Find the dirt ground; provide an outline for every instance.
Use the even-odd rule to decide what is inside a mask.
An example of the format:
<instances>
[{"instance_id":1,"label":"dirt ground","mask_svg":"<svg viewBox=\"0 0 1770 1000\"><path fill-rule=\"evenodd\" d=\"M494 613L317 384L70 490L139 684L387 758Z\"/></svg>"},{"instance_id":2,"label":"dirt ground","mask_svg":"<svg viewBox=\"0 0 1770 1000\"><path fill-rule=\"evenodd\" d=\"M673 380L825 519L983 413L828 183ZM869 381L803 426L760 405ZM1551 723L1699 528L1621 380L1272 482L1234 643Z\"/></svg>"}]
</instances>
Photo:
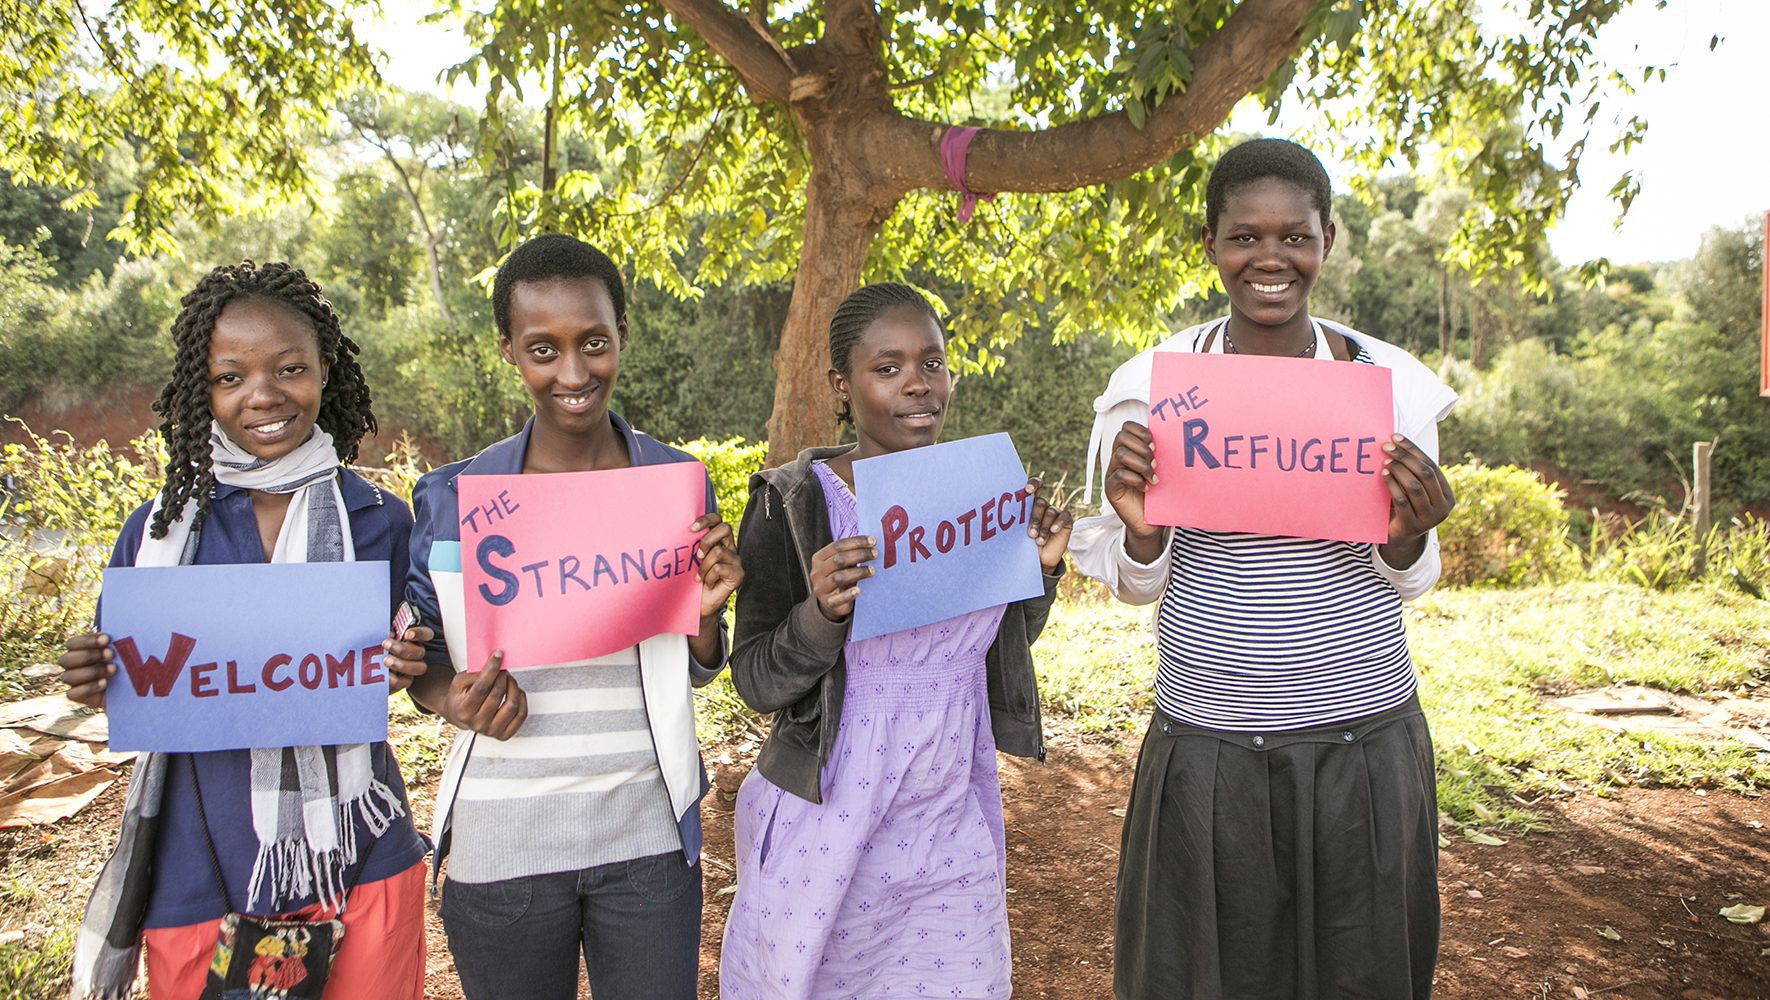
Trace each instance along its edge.
<instances>
[{"instance_id":1,"label":"dirt ground","mask_svg":"<svg viewBox=\"0 0 1770 1000\"><path fill-rule=\"evenodd\" d=\"M1436 996L1451 998L1770 1000L1770 924L1734 925L1717 912L1734 903L1770 904L1770 800L1716 791L1634 789L1603 797L1583 793L1537 807L1553 829L1514 838L1502 846L1477 846L1453 832L1440 856L1444 920ZM1128 795L1134 747L1058 735L1044 765L1002 758L1016 997L1095 1000L1110 996L1111 907L1121 810ZM78 817L52 828L0 831L0 872L10 877L30 868L37 881L83 894L111 841L123 796L120 783ZM701 996L716 998L717 951L733 884L731 801L751 761L727 748L712 748L713 774L716 790L704 801L706 910ZM440 1000L460 997L433 906L427 995ZM414 789L414 814L428 823L427 789Z\"/></svg>"}]
</instances>

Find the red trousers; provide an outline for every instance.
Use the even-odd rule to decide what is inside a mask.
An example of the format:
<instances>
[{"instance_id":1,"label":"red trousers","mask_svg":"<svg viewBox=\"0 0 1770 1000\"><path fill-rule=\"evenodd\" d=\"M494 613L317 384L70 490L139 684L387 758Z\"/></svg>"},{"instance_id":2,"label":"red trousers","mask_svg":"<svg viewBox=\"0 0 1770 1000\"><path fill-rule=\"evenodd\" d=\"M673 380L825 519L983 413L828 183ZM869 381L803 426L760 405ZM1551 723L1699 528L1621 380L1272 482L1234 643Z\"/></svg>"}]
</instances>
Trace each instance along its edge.
<instances>
[{"instance_id":1,"label":"red trousers","mask_svg":"<svg viewBox=\"0 0 1770 1000\"><path fill-rule=\"evenodd\" d=\"M424 889L426 866L422 861L401 872L377 882L359 885L351 891L342 920L346 931L326 985L325 1000L422 1000L426 957ZM194 1000L201 994L217 943L220 919L182 926L144 931L149 1000ZM330 919L336 914L317 903L284 916L308 919Z\"/></svg>"}]
</instances>

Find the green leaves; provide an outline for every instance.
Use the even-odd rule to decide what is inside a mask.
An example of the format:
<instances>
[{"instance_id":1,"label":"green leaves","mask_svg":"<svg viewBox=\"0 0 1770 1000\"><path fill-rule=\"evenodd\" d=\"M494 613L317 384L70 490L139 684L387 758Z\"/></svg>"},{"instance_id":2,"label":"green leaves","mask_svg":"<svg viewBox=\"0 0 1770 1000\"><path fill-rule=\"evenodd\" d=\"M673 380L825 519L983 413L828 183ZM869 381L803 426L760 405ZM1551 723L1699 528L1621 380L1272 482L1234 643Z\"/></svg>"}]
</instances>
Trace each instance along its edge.
<instances>
[{"instance_id":1,"label":"green leaves","mask_svg":"<svg viewBox=\"0 0 1770 1000\"><path fill-rule=\"evenodd\" d=\"M350 7L316 0L227 0L200 4L185 0L129 0L95 13L74 0L28 5L6 1L8 31L0 43L0 167L28 180L72 188L78 198L90 198L103 176L106 155L120 146L131 151L136 171L135 190L113 235L140 252L175 249L168 232L175 220L188 217L209 221L239 209L238 183L287 197L308 192L307 151L333 100L349 88L376 79L369 51L355 38Z\"/></svg>"},{"instance_id":2,"label":"green leaves","mask_svg":"<svg viewBox=\"0 0 1770 1000\"><path fill-rule=\"evenodd\" d=\"M502 247L544 228L574 231L632 262L636 276L687 299L713 284L763 284L792 278L802 242L809 177L845 158L864 160L873 152L832 140L814 153L802 111L753 98L727 60L658 4L620 0L504 0L488 7L438 0L430 20L460 25L474 51L446 75L482 89L477 120L407 129L451 137L435 154L458 172L470 152L482 182L483 224ZM123 0L103 10L67 0L0 0L9 28L0 49L0 169L72 190L72 203L90 202L108 155L130 162L132 195L114 234L140 251L171 249L175 221L211 225L255 197L312 198L308 148L334 125L330 110L377 76L351 20L369 7L316 0ZM1646 125L1629 118L1616 136L1598 133L1599 107L1628 95L1637 82L1599 63L1592 42L1624 0L1522 0L1495 14L1476 0L1322 0L1304 22L1296 59L1285 59L1255 93L1275 117L1288 100L1318 147L1365 171L1437 169L1468 188L1446 259L1474 278L1517 271L1541 291L1542 235L1564 209L1589 141L1630 148ZM955 339L983 367L1024 330L1143 343L1165 330L1161 317L1216 283L1194 247L1205 166L1226 139L1211 135L1168 161L1087 191L998 198L967 228L952 221L952 193L942 186L878 206L886 221L868 259L867 277L937 275L973 290L956 306ZM960 0L877 2L880 92L820 115L878 113L1015 130L1043 129L1117 113L1142 130L1155 110L1189 94L1200 53L1249 0L1122 0L1084 5ZM834 72L819 42L828 34L823 4L700 0L807 77ZM1612 191L1625 212L1640 183L1625 175Z\"/></svg>"}]
</instances>

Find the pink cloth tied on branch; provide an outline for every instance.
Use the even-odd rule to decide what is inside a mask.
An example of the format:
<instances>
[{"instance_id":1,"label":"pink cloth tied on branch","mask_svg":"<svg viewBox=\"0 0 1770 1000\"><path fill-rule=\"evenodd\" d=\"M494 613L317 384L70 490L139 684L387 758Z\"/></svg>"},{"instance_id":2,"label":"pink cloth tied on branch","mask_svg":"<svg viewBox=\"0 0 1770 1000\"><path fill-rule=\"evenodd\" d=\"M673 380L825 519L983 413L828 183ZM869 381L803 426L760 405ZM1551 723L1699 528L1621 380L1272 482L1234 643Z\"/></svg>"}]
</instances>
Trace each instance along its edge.
<instances>
[{"instance_id":1,"label":"pink cloth tied on branch","mask_svg":"<svg viewBox=\"0 0 1770 1000\"><path fill-rule=\"evenodd\" d=\"M961 200L956 219L961 223L967 223L972 219L977 200L990 201L996 197L994 193L976 193L965 184L966 159L969 146L980 128L968 126L951 126L943 133L940 143L940 156L948 181L960 192Z\"/></svg>"}]
</instances>

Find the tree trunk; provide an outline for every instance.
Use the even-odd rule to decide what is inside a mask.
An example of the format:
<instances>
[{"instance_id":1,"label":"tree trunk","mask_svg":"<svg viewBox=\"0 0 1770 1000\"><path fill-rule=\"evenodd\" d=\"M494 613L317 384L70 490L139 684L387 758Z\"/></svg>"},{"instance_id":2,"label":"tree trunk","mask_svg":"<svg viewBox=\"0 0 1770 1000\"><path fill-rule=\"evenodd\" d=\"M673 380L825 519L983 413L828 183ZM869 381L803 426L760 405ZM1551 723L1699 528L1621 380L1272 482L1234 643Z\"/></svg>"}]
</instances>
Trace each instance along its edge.
<instances>
[{"instance_id":1,"label":"tree trunk","mask_svg":"<svg viewBox=\"0 0 1770 1000\"><path fill-rule=\"evenodd\" d=\"M540 232L552 232L556 227L557 218L555 153L556 137L556 110L559 106L561 85L560 56L561 43L556 35L550 38L550 89L548 102L544 113L539 216Z\"/></svg>"},{"instance_id":2,"label":"tree trunk","mask_svg":"<svg viewBox=\"0 0 1770 1000\"><path fill-rule=\"evenodd\" d=\"M804 235L787 316L774 360L776 379L773 408L768 424L768 465L778 465L791 460L804 448L837 441L836 401L827 378L829 323L839 303L858 286L870 245L895 203L881 207L870 203L867 183L851 165L820 163L814 140L812 172L807 185Z\"/></svg>"},{"instance_id":3,"label":"tree trunk","mask_svg":"<svg viewBox=\"0 0 1770 1000\"><path fill-rule=\"evenodd\" d=\"M1438 297L1437 301L1439 350L1441 359L1448 359L1450 355L1450 345L1447 303L1448 265L1441 263L1438 278Z\"/></svg>"},{"instance_id":4,"label":"tree trunk","mask_svg":"<svg viewBox=\"0 0 1770 1000\"><path fill-rule=\"evenodd\" d=\"M423 167L420 163L420 180L415 184L389 146L375 139L365 130L358 130L367 141L379 148L400 182L400 191L420 228L424 238L428 279L432 294L445 325L453 332L456 328L456 321L446 298L440 256L441 234L434 229L424 208L421 193Z\"/></svg>"},{"instance_id":5,"label":"tree trunk","mask_svg":"<svg viewBox=\"0 0 1770 1000\"><path fill-rule=\"evenodd\" d=\"M1483 323L1485 311L1475 289L1471 288L1469 303L1470 337L1471 341L1471 364L1478 369L1485 364L1487 332Z\"/></svg>"}]
</instances>

